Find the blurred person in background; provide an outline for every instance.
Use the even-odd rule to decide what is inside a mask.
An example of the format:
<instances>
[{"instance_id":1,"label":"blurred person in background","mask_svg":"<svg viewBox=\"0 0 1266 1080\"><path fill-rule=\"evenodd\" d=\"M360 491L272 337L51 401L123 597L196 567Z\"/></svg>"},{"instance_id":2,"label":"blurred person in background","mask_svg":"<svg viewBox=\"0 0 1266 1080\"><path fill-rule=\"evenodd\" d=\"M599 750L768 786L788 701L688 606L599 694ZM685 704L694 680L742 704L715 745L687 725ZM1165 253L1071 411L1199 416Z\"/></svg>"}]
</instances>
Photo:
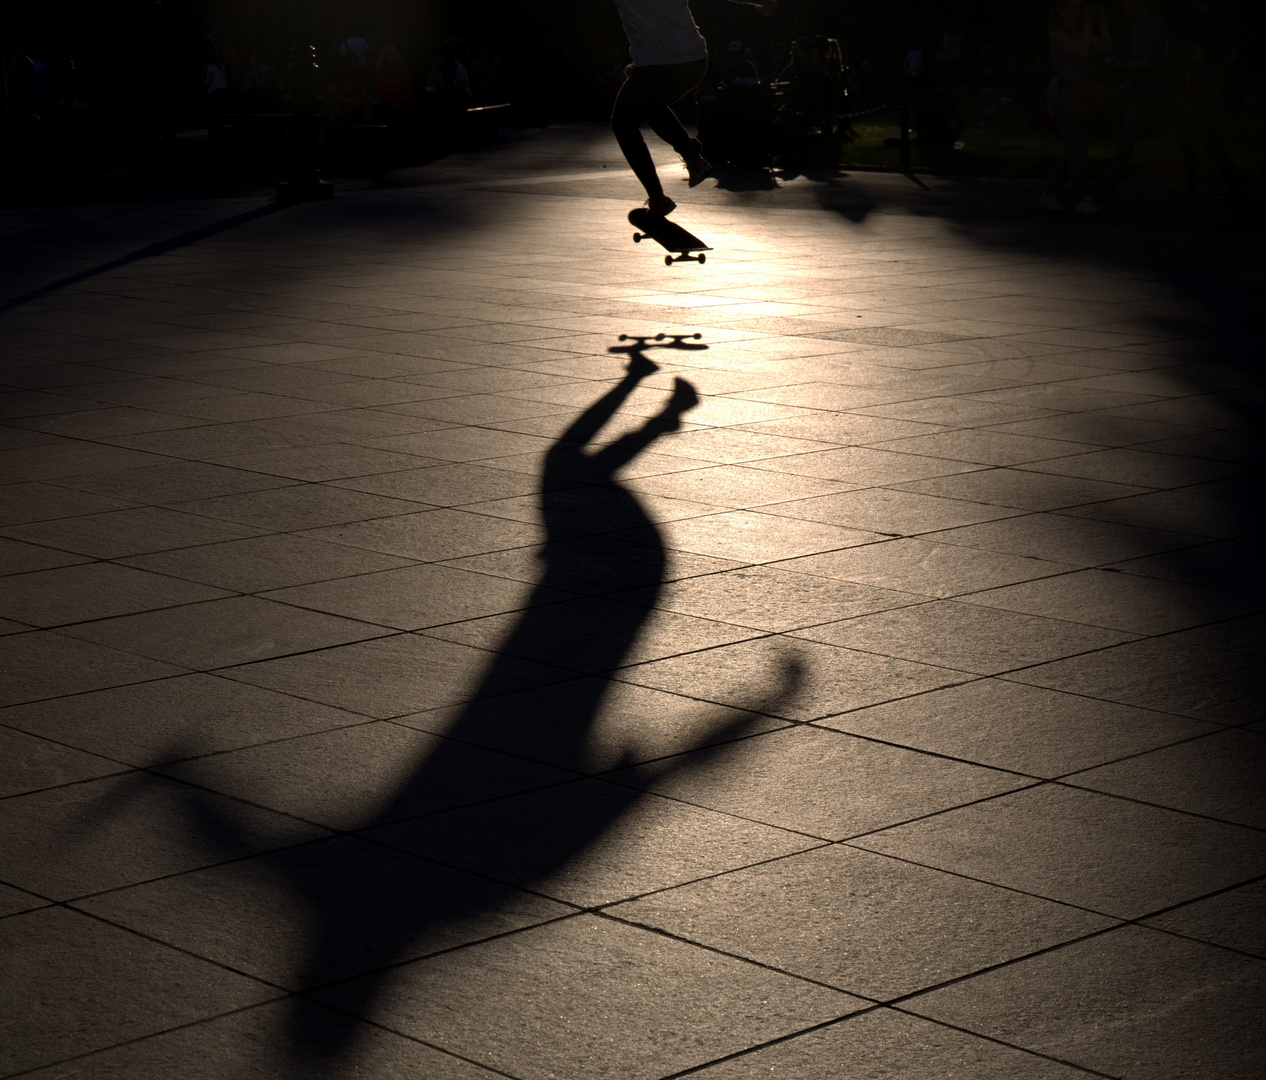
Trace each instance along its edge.
<instances>
[{"instance_id":1,"label":"blurred person in background","mask_svg":"<svg viewBox=\"0 0 1266 1080\"><path fill-rule=\"evenodd\" d=\"M1096 214L1100 206L1087 193L1087 143L1091 127L1102 114L1107 103L1107 90L1094 75L1094 68L1113 50L1113 41L1103 7L1098 3L1087 5L1081 0L1062 0L1051 12L1050 52L1054 73L1047 96L1047 106L1064 143L1064 150L1039 200L1041 206L1055 212L1064 211L1066 197L1077 213Z\"/></svg>"},{"instance_id":2,"label":"blurred person in background","mask_svg":"<svg viewBox=\"0 0 1266 1080\"><path fill-rule=\"evenodd\" d=\"M1100 188L1100 202L1112 200L1117 185L1126 173L1138 141L1151 131L1159 136L1166 159L1171 182L1170 195L1179 201L1186 200L1188 185L1176 124L1173 44L1166 24L1153 10L1149 0L1124 0L1123 10L1131 24L1129 59L1117 64L1127 77L1127 101L1114 160Z\"/></svg>"},{"instance_id":3,"label":"blurred person in background","mask_svg":"<svg viewBox=\"0 0 1266 1080\"><path fill-rule=\"evenodd\" d=\"M1225 13L1211 0L1190 0L1194 15L1187 36L1186 98L1180 121L1188 197L1194 193L1201 148L1221 174L1227 186L1221 198L1238 196L1244 186L1243 174L1225 147L1222 132L1228 77L1238 58L1232 26Z\"/></svg>"}]
</instances>

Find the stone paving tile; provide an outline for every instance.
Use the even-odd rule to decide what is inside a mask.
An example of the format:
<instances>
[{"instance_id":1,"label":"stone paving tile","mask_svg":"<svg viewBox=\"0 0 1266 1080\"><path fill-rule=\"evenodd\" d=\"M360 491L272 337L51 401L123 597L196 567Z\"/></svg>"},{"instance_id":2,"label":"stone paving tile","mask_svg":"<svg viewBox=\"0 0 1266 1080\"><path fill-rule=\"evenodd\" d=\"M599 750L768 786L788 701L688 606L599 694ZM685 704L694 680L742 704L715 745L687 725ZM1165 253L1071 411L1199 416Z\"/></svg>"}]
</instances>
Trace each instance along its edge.
<instances>
[{"instance_id":1,"label":"stone paving tile","mask_svg":"<svg viewBox=\"0 0 1266 1080\"><path fill-rule=\"evenodd\" d=\"M356 523L416 512L415 503L316 484L305 484L174 503L177 508L186 512L276 531L295 531Z\"/></svg>"},{"instance_id":2,"label":"stone paving tile","mask_svg":"<svg viewBox=\"0 0 1266 1080\"><path fill-rule=\"evenodd\" d=\"M531 523L517 522L461 510L440 509L417 512L416 503L390 517L384 515L368 521L353 520L307 530L305 536L426 562L453 559L539 543L545 539L544 528ZM399 506L409 505L396 500L389 501Z\"/></svg>"},{"instance_id":3,"label":"stone paving tile","mask_svg":"<svg viewBox=\"0 0 1266 1080\"><path fill-rule=\"evenodd\" d=\"M978 1080L1078 1080L1088 1075L1081 1070L946 1026L940 1025L894 1010L881 1009L858 1014L836 1023L710 1067L697 1073L701 1080L756 1080L773 1074L791 1080L815 1080L833 1074L853 1076L899 1076L908 1080L939 1080L943 1077L960 1075Z\"/></svg>"},{"instance_id":4,"label":"stone paving tile","mask_svg":"<svg viewBox=\"0 0 1266 1080\"><path fill-rule=\"evenodd\" d=\"M816 846L817 839L596 779L586 779L363 831L365 838L584 908L604 904Z\"/></svg>"},{"instance_id":5,"label":"stone paving tile","mask_svg":"<svg viewBox=\"0 0 1266 1080\"><path fill-rule=\"evenodd\" d=\"M0 475L20 480L54 480L86 473L98 473L153 464L162 464L164 459L160 456L120 446L110 446L97 442L64 439L57 442L0 450Z\"/></svg>"},{"instance_id":6,"label":"stone paving tile","mask_svg":"<svg viewBox=\"0 0 1266 1080\"><path fill-rule=\"evenodd\" d=\"M382 449L453 462L473 462L504 457L513 454L543 449L543 440L530 436L479 427L462 427L430 432L420 432L377 439L374 444Z\"/></svg>"},{"instance_id":7,"label":"stone paving tile","mask_svg":"<svg viewBox=\"0 0 1266 1080\"><path fill-rule=\"evenodd\" d=\"M119 764L41 738L0 727L0 798L48 787L53 787L123 771Z\"/></svg>"},{"instance_id":8,"label":"stone paving tile","mask_svg":"<svg viewBox=\"0 0 1266 1080\"><path fill-rule=\"evenodd\" d=\"M305 446L252 453L239 456L230 455L222 459L225 465L270 474L289 479L316 482L340 480L415 468L435 463L426 458L339 443L323 446Z\"/></svg>"},{"instance_id":9,"label":"stone paving tile","mask_svg":"<svg viewBox=\"0 0 1266 1080\"><path fill-rule=\"evenodd\" d=\"M1144 925L1266 958L1266 926L1260 916L1263 902L1266 898L1266 882L1259 880L1174 909L1143 921Z\"/></svg>"},{"instance_id":10,"label":"stone paving tile","mask_svg":"<svg viewBox=\"0 0 1266 1080\"><path fill-rule=\"evenodd\" d=\"M1066 456L1075 451L1067 442L1024 436L998 431L958 431L911 436L871 444L875 449L928 456L982 465L1009 466Z\"/></svg>"},{"instance_id":11,"label":"stone paving tile","mask_svg":"<svg viewBox=\"0 0 1266 1080\"><path fill-rule=\"evenodd\" d=\"M185 669L49 632L12 633L0 641L0 704L17 704L151 680L185 673Z\"/></svg>"},{"instance_id":12,"label":"stone paving tile","mask_svg":"<svg viewBox=\"0 0 1266 1080\"><path fill-rule=\"evenodd\" d=\"M555 492L549 498L547 516L541 496L537 495L473 503L463 507L471 512L585 534L605 533L635 524L673 522L719 514L725 508L678 499L642 495L635 504L610 498L608 492L599 487L587 486ZM626 534L657 546L662 542L659 532L648 533L644 530Z\"/></svg>"},{"instance_id":13,"label":"stone paving tile","mask_svg":"<svg viewBox=\"0 0 1266 1080\"><path fill-rule=\"evenodd\" d=\"M1266 653L1266 619L1260 613L1236 619L1226 620L1168 636L1167 640L1171 642L1191 644L1260 656Z\"/></svg>"},{"instance_id":14,"label":"stone paving tile","mask_svg":"<svg viewBox=\"0 0 1266 1080\"><path fill-rule=\"evenodd\" d=\"M163 767L163 774L337 830L352 830L368 821L380 825L571 779L572 773L440 737L382 720L198 758Z\"/></svg>"},{"instance_id":15,"label":"stone paving tile","mask_svg":"<svg viewBox=\"0 0 1266 1080\"><path fill-rule=\"evenodd\" d=\"M927 434L943 430L937 425L850 413L811 412L798 416L758 422L742 426L739 430L844 445L859 445L886 440ZM778 372L783 371L783 365L778 364ZM772 372L766 377L773 378L776 373Z\"/></svg>"},{"instance_id":16,"label":"stone paving tile","mask_svg":"<svg viewBox=\"0 0 1266 1080\"><path fill-rule=\"evenodd\" d=\"M633 543L606 536L581 536L551 542L546 545L536 544L444 561L443 565L518 581L535 583L540 580L542 562L548 555L567 567L567 587L577 593L590 594L616 593L633 586L647 587L647 575L662 571L662 581L667 584L688 578L716 574L740 567L733 561L669 550L662 552L645 543Z\"/></svg>"},{"instance_id":17,"label":"stone paving tile","mask_svg":"<svg viewBox=\"0 0 1266 1080\"><path fill-rule=\"evenodd\" d=\"M1266 576L1260 556L1260 544L1250 541L1209 541L1205 541L1197 546L1107 565L1105 569L1226 590L1260 595L1266 592Z\"/></svg>"},{"instance_id":18,"label":"stone paving tile","mask_svg":"<svg viewBox=\"0 0 1266 1080\"><path fill-rule=\"evenodd\" d=\"M1105 627L1140 634L1162 634L1239 614L1255 606L1253 598L1203 587L1091 569L964 595L964 602Z\"/></svg>"},{"instance_id":19,"label":"stone paving tile","mask_svg":"<svg viewBox=\"0 0 1266 1080\"><path fill-rule=\"evenodd\" d=\"M564 916L574 909L501 884L350 836L343 836L170 876L78 901L77 908L231 968L289 988L304 988L371 971Z\"/></svg>"},{"instance_id":20,"label":"stone paving tile","mask_svg":"<svg viewBox=\"0 0 1266 1080\"><path fill-rule=\"evenodd\" d=\"M987 675L991 675L1064 656L1088 652L1130 639L1125 634L1082 624L1028 616L949 601L919 604L796 631L792 635L830 644Z\"/></svg>"},{"instance_id":21,"label":"stone paving tile","mask_svg":"<svg viewBox=\"0 0 1266 1080\"><path fill-rule=\"evenodd\" d=\"M1138 486L1050 474L1039 474L1012 468L996 468L908 482L901 489L968 501L1036 511L1048 511L1118 500L1143 493L1149 490Z\"/></svg>"},{"instance_id":22,"label":"stone paving tile","mask_svg":"<svg viewBox=\"0 0 1266 1080\"><path fill-rule=\"evenodd\" d=\"M1027 785L1025 778L808 726L796 726L679 757L609 774L611 780L649 790L684 802L832 840L868 832Z\"/></svg>"},{"instance_id":23,"label":"stone paving tile","mask_svg":"<svg viewBox=\"0 0 1266 1080\"><path fill-rule=\"evenodd\" d=\"M1123 918L1139 917L1256 876L1266 870L1266 842L1259 831L1056 785L1044 785L992 799L856 840L858 846Z\"/></svg>"},{"instance_id":24,"label":"stone paving tile","mask_svg":"<svg viewBox=\"0 0 1266 1080\"><path fill-rule=\"evenodd\" d=\"M751 509L793 500L832 494L858 485L809 477L781 475L742 465L731 465L676 472L668 476L637 478L627 485L636 493L676 497L738 509Z\"/></svg>"},{"instance_id":25,"label":"stone paving tile","mask_svg":"<svg viewBox=\"0 0 1266 1080\"><path fill-rule=\"evenodd\" d=\"M772 458L826 449L824 443L778 435L768 432L733 430L729 428L710 428L673 434L657 443L659 453L680 455L686 458L728 464L760 461Z\"/></svg>"},{"instance_id":26,"label":"stone paving tile","mask_svg":"<svg viewBox=\"0 0 1266 1080\"><path fill-rule=\"evenodd\" d=\"M1050 778L1153 749L1213 730L1207 723L997 679L983 679L819 720L819 725L882 741L1029 775Z\"/></svg>"},{"instance_id":27,"label":"stone paving tile","mask_svg":"<svg viewBox=\"0 0 1266 1080\"><path fill-rule=\"evenodd\" d=\"M15 706L0 711L0 724L92 753L140 767L193 756L364 722L366 717L212 675L196 673Z\"/></svg>"},{"instance_id":28,"label":"stone paving tile","mask_svg":"<svg viewBox=\"0 0 1266 1080\"><path fill-rule=\"evenodd\" d=\"M1262 720L1266 714L1257 686L1258 661L1247 655L1159 638L1132 642L1083 656L1064 659L1008 675L1016 681L1229 725L1240 725Z\"/></svg>"},{"instance_id":29,"label":"stone paving tile","mask_svg":"<svg viewBox=\"0 0 1266 1080\"><path fill-rule=\"evenodd\" d=\"M88 561L85 557L74 555L70 553L6 538L0 538L0 566L2 575L20 574L72 565Z\"/></svg>"},{"instance_id":30,"label":"stone paving tile","mask_svg":"<svg viewBox=\"0 0 1266 1080\"><path fill-rule=\"evenodd\" d=\"M7 526L109 511L128 507L129 503L117 498L112 498L59 486L35 482L7 483L3 486L4 498L0 502L0 523Z\"/></svg>"},{"instance_id":31,"label":"stone paving tile","mask_svg":"<svg viewBox=\"0 0 1266 1080\"><path fill-rule=\"evenodd\" d=\"M1056 458L1028 465L1031 470L1158 488L1179 487L1239 474L1243 470L1232 464L1172 455L1158 454L1136 449L1112 449L1080 454L1070 458Z\"/></svg>"},{"instance_id":32,"label":"stone paving tile","mask_svg":"<svg viewBox=\"0 0 1266 1080\"><path fill-rule=\"evenodd\" d=\"M641 761L651 761L781 727L787 723L740 709L720 708L655 689L589 676L506 694L481 701L476 709L453 706L397 717L394 722L584 773L600 773Z\"/></svg>"},{"instance_id":33,"label":"stone paving tile","mask_svg":"<svg viewBox=\"0 0 1266 1080\"><path fill-rule=\"evenodd\" d=\"M849 447L768 459L753 463L753 467L779 472L837 481L856 487L870 487L896 484L933 477L969 473L978 467L971 464L917 454L864 447Z\"/></svg>"},{"instance_id":34,"label":"stone paving tile","mask_svg":"<svg viewBox=\"0 0 1266 1080\"><path fill-rule=\"evenodd\" d=\"M536 496L541 486L540 481L520 474L473 464L445 464L422 469L413 469L347 479L335 485L394 498L410 500L435 506L457 506L499 499Z\"/></svg>"},{"instance_id":35,"label":"stone paving tile","mask_svg":"<svg viewBox=\"0 0 1266 1080\"><path fill-rule=\"evenodd\" d=\"M616 599L587 598L552 604L543 616L548 619L548 633L523 633L518 615L499 615L429 628L427 635L464 643L506 655L512 655L589 673L606 673L613 658L621 664L632 664L683 654L760 636L756 630L745 630L725 623L659 610L647 610ZM628 628L631 621L637 624L637 637L630 642Z\"/></svg>"},{"instance_id":36,"label":"stone paving tile","mask_svg":"<svg viewBox=\"0 0 1266 1080\"><path fill-rule=\"evenodd\" d=\"M182 461L62 478L57 482L80 491L62 491L61 498L87 500L96 494L96 504L64 514L50 514L49 517L65 517L122 507L119 503L107 504L106 499L168 505L191 500L270 489L277 490L290 484L284 479L198 461Z\"/></svg>"},{"instance_id":37,"label":"stone paving tile","mask_svg":"<svg viewBox=\"0 0 1266 1080\"><path fill-rule=\"evenodd\" d=\"M992 586L1062 575L1070 568L1066 564L998 553L987 553L963 547L910 538L904 538L779 562L774 567L793 572L865 584L873 587L944 598L976 592Z\"/></svg>"},{"instance_id":38,"label":"stone paving tile","mask_svg":"<svg viewBox=\"0 0 1266 1080\"><path fill-rule=\"evenodd\" d=\"M417 565L274 591L264 597L285 604L327 612L401 630L415 630L510 612L518 612L530 606L569 599L570 594L559 589L528 589L524 584L439 565ZM469 643L489 648L495 641L473 640ZM449 634L453 640L466 640Z\"/></svg>"},{"instance_id":39,"label":"stone paving tile","mask_svg":"<svg viewBox=\"0 0 1266 1080\"><path fill-rule=\"evenodd\" d=\"M408 405L389 409L330 409L301 416L285 416L242 420L238 423L221 425L226 431L253 437L262 443L269 441L283 447L323 447L332 444L365 444L369 441L441 431L450 428L451 424L412 415ZM390 454L394 459L416 457L421 464L431 460L430 456L380 450L374 457ZM232 446L226 446L217 459L229 465L243 460L245 456L235 456ZM328 458L331 450L317 451ZM242 450L251 449L247 444Z\"/></svg>"},{"instance_id":40,"label":"stone paving tile","mask_svg":"<svg viewBox=\"0 0 1266 1080\"><path fill-rule=\"evenodd\" d=\"M1266 809L1261 802L1263 770L1266 766L1266 741L1260 733L1240 730L1221 731L1066 777L1067 783L1258 828L1266 827Z\"/></svg>"},{"instance_id":41,"label":"stone paving tile","mask_svg":"<svg viewBox=\"0 0 1266 1080\"><path fill-rule=\"evenodd\" d=\"M62 413L53 416L32 418L12 422L37 430L78 439L108 439L113 436L200 426L207 421L175 412L163 412L125 408L108 408L94 407L87 411Z\"/></svg>"},{"instance_id":42,"label":"stone paving tile","mask_svg":"<svg viewBox=\"0 0 1266 1080\"><path fill-rule=\"evenodd\" d=\"M878 534L795 518L773 517L761 512L739 510L660 523L659 537L649 537L673 549L743 562L769 562L865 544L881 538ZM645 530L631 530L615 534L622 538L636 540L647 535Z\"/></svg>"},{"instance_id":43,"label":"stone paving tile","mask_svg":"<svg viewBox=\"0 0 1266 1080\"><path fill-rule=\"evenodd\" d=\"M50 908L0 920L0 937L4 942L7 987L0 1016L8 1037L0 1051L0 1069L12 1074L195 1021L206 1015L234 1010L278 996L275 989L197 958L63 908ZM54 1074L76 1068L70 1063Z\"/></svg>"},{"instance_id":44,"label":"stone paving tile","mask_svg":"<svg viewBox=\"0 0 1266 1080\"><path fill-rule=\"evenodd\" d=\"M287 534L275 534L167 550L124 560L129 565L242 593L251 593L320 581L354 576L411 565L406 559ZM194 518L214 527L221 524L212 519Z\"/></svg>"},{"instance_id":45,"label":"stone paving tile","mask_svg":"<svg viewBox=\"0 0 1266 1080\"><path fill-rule=\"evenodd\" d=\"M0 604L8 615L31 625L47 627L77 623L127 613L140 612L209 600L226 595L224 591L109 563L88 563L0 578Z\"/></svg>"},{"instance_id":46,"label":"stone paving tile","mask_svg":"<svg viewBox=\"0 0 1266 1080\"><path fill-rule=\"evenodd\" d=\"M383 1080L405 1080L420 1073L434 1080L491 1080L496 1074L365 1022L349 1022L343 1014L298 997L284 1001L233 1012L216 1019L168 1031L73 1060L75 1076L95 1080L124 1076L137 1080L154 1080L177 1073L188 1080L216 1080L228 1076L248 1080L270 1080L292 1068L295 1057L302 1060L305 1075L316 1080L341 1080L347 1067L341 1056L348 1042L354 1043L358 1067ZM35 1080L59 1080L66 1075L65 1067L55 1066L27 1074Z\"/></svg>"},{"instance_id":47,"label":"stone paving tile","mask_svg":"<svg viewBox=\"0 0 1266 1080\"><path fill-rule=\"evenodd\" d=\"M1124 927L927 994L903 1005L908 1010L1109 1075L1172 1080L1235 1079L1258 1074L1266 1063L1266 1053L1259 1038L1266 962L1210 946L1135 927ZM1110 1025L1097 1020L1107 1014L1115 1018Z\"/></svg>"},{"instance_id":48,"label":"stone paving tile","mask_svg":"<svg viewBox=\"0 0 1266 1080\"><path fill-rule=\"evenodd\" d=\"M993 506L884 488L873 488L780 503L764 507L762 513L812 520L889 535L913 535L1003 518L1020 512Z\"/></svg>"},{"instance_id":49,"label":"stone paving tile","mask_svg":"<svg viewBox=\"0 0 1266 1080\"><path fill-rule=\"evenodd\" d=\"M1017 555L1081 565L1096 565L1182 549L1204 542L1204 537L1077 518L1057 513L1035 513L944 530L935 535L936 542L954 543Z\"/></svg>"},{"instance_id":50,"label":"stone paving tile","mask_svg":"<svg viewBox=\"0 0 1266 1080\"><path fill-rule=\"evenodd\" d=\"M1062 511L1072 516L1149 528L1173 530L1208 537L1229 538L1246 536L1258 530L1256 510L1237 501L1198 494L1192 489L1120 497L1112 496L1082 505L1070 505Z\"/></svg>"},{"instance_id":51,"label":"stone paving tile","mask_svg":"<svg viewBox=\"0 0 1266 1080\"><path fill-rule=\"evenodd\" d=\"M781 642L773 638L763 638L621 669L620 680L791 720L807 721L969 680L969 675L943 668L810 642Z\"/></svg>"},{"instance_id":52,"label":"stone paving tile","mask_svg":"<svg viewBox=\"0 0 1266 1080\"><path fill-rule=\"evenodd\" d=\"M6 885L0 884L0 919L6 917L49 905L49 901L34 894Z\"/></svg>"},{"instance_id":53,"label":"stone paving tile","mask_svg":"<svg viewBox=\"0 0 1266 1080\"><path fill-rule=\"evenodd\" d=\"M493 662L492 654L465 646L413 634L402 634L225 669L222 674L233 679L383 719L565 679L570 673L524 660L506 659L496 663L495 672L483 670Z\"/></svg>"},{"instance_id":54,"label":"stone paving tile","mask_svg":"<svg viewBox=\"0 0 1266 1080\"><path fill-rule=\"evenodd\" d=\"M79 624L65 629L67 636L177 664L188 669L203 670L309 651L382 636L389 632L382 626L303 609L257 597L231 597L221 600Z\"/></svg>"},{"instance_id":55,"label":"stone paving tile","mask_svg":"<svg viewBox=\"0 0 1266 1080\"><path fill-rule=\"evenodd\" d=\"M950 428L964 428L999 424L1048 415L1049 411L1044 408L995 402L960 396L939 396L890 404L864 407L855 411L865 415L938 425Z\"/></svg>"},{"instance_id":56,"label":"stone paving tile","mask_svg":"<svg viewBox=\"0 0 1266 1080\"><path fill-rule=\"evenodd\" d=\"M83 782L4 799L0 806L0 832L4 833L0 866L5 881L53 899L66 900L221 861L225 858L286 846L326 834L324 830L278 814L204 792L162 777L134 773ZM200 819L230 818L236 815L241 829L236 835L201 836Z\"/></svg>"},{"instance_id":57,"label":"stone paving tile","mask_svg":"<svg viewBox=\"0 0 1266 1080\"><path fill-rule=\"evenodd\" d=\"M626 594L617 594L617 599L642 600L659 608L759 629L780 632L813 625L823 619L831 620L920 602L919 596L782 570L768 566L748 566L667 582L651 594L645 589Z\"/></svg>"},{"instance_id":58,"label":"stone paving tile","mask_svg":"<svg viewBox=\"0 0 1266 1080\"><path fill-rule=\"evenodd\" d=\"M257 529L155 507L140 507L133 509L46 521L11 527L4 531L7 535L101 559L119 559L124 557L237 539L257 534Z\"/></svg>"},{"instance_id":59,"label":"stone paving tile","mask_svg":"<svg viewBox=\"0 0 1266 1080\"><path fill-rule=\"evenodd\" d=\"M887 1000L965 975L1114 925L1111 919L983 883L839 845L812 850L609 907L608 914L872 999ZM890 935L894 922L902 926L896 941Z\"/></svg>"},{"instance_id":60,"label":"stone paving tile","mask_svg":"<svg viewBox=\"0 0 1266 1080\"><path fill-rule=\"evenodd\" d=\"M651 1080L860 1009L862 1000L608 920L581 916L399 968L382 1001L362 1010L378 1024L529 1080L542 1080L557 1072L603 1080ZM356 1008L363 989L354 981L319 995L339 1008ZM557 1028L560 1014L567 1017L565 1034Z\"/></svg>"}]
</instances>

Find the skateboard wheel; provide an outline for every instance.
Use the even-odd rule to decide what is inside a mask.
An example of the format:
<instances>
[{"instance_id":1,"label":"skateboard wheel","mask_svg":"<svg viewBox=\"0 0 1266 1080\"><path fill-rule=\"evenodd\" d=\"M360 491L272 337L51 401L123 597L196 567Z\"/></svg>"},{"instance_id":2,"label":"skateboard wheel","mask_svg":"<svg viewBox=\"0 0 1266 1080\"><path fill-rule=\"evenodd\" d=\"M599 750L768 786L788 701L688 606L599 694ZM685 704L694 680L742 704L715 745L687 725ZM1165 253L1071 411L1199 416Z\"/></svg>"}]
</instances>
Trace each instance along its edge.
<instances>
[{"instance_id":1,"label":"skateboard wheel","mask_svg":"<svg viewBox=\"0 0 1266 1080\"><path fill-rule=\"evenodd\" d=\"M672 266L674 261L672 256L665 256L665 266Z\"/></svg>"},{"instance_id":2,"label":"skateboard wheel","mask_svg":"<svg viewBox=\"0 0 1266 1080\"><path fill-rule=\"evenodd\" d=\"M698 257L698 261L702 266L706 261L706 256L704 253L700 253Z\"/></svg>"},{"instance_id":3,"label":"skateboard wheel","mask_svg":"<svg viewBox=\"0 0 1266 1080\"><path fill-rule=\"evenodd\" d=\"M643 235L636 233L633 236L633 241L636 243L640 243Z\"/></svg>"}]
</instances>

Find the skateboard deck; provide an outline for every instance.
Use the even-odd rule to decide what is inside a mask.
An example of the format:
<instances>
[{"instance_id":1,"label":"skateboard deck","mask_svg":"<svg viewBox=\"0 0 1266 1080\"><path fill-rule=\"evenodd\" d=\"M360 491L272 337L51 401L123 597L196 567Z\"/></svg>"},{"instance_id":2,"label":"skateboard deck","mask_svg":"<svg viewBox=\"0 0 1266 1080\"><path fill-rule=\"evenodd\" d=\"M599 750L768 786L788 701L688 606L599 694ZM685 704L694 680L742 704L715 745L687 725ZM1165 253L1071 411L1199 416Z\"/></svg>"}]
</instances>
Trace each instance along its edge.
<instances>
[{"instance_id":1,"label":"skateboard deck","mask_svg":"<svg viewBox=\"0 0 1266 1080\"><path fill-rule=\"evenodd\" d=\"M648 237L654 240L667 251L677 253L665 256L665 265L671 265L677 261L696 261L702 264L707 260L704 252L713 250L698 238L674 222L664 217L651 215L645 207L638 207L628 213L628 221L639 231L632 236L635 243Z\"/></svg>"}]
</instances>

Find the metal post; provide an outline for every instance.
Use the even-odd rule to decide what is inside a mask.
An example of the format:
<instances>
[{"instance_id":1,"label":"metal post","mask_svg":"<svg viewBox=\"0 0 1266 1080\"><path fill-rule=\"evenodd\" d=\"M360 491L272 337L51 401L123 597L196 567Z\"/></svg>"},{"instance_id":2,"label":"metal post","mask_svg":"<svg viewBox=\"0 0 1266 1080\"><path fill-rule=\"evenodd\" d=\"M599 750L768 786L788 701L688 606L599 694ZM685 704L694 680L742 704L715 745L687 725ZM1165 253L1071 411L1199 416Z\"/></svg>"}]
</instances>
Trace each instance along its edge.
<instances>
[{"instance_id":1,"label":"metal post","mask_svg":"<svg viewBox=\"0 0 1266 1080\"><path fill-rule=\"evenodd\" d=\"M276 184L276 198L287 201L316 201L332 198L334 185L321 179L318 162L315 102L317 77L319 69L316 46L312 43L312 30L309 6L306 0L291 0L291 38L293 42L290 55L291 107L289 178Z\"/></svg>"}]
</instances>

